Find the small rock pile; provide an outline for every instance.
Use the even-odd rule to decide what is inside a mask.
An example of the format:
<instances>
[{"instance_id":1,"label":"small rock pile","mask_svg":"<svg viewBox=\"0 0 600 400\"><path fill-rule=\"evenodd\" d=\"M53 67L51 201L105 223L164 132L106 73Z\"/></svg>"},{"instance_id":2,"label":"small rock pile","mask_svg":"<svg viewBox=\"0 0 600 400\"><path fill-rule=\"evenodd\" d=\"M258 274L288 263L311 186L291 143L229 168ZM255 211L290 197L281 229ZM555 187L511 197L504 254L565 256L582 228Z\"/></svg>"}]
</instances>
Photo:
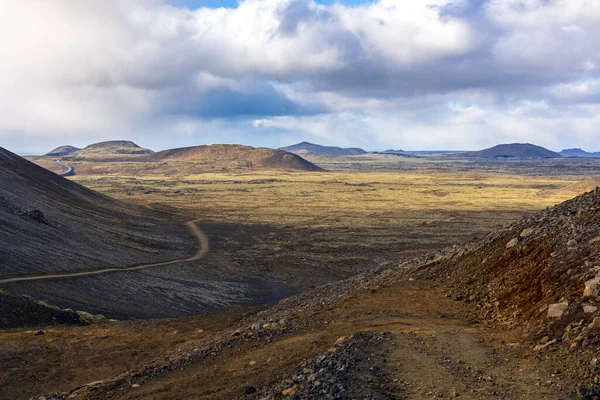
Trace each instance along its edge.
<instances>
[{"instance_id":1,"label":"small rock pile","mask_svg":"<svg viewBox=\"0 0 600 400\"><path fill-rule=\"evenodd\" d=\"M388 345L392 336L388 333L359 333L350 338L340 337L327 352L314 358L303 361L294 375L260 391L255 398L283 398L296 400L313 399L371 398L376 399L396 399L399 388L390 386L394 384L376 364L385 361L386 354L381 352L382 345Z\"/></svg>"}]
</instances>

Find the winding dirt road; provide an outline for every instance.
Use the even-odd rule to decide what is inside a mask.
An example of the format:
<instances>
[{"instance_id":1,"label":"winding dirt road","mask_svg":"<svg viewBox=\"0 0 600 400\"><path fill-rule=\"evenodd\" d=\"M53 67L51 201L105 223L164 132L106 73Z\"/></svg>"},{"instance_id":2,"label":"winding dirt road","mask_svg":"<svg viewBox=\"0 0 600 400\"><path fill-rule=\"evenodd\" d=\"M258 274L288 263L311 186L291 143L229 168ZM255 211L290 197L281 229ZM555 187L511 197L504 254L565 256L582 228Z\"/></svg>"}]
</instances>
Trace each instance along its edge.
<instances>
[{"instance_id":1,"label":"winding dirt road","mask_svg":"<svg viewBox=\"0 0 600 400\"><path fill-rule=\"evenodd\" d=\"M64 168L64 171L58 175L65 177L74 175L74 170L71 166L64 163L63 163L61 159L57 159L56 162Z\"/></svg>"},{"instance_id":2,"label":"winding dirt road","mask_svg":"<svg viewBox=\"0 0 600 400\"><path fill-rule=\"evenodd\" d=\"M139 265L130 267L120 268L109 268L87 271L66 273L33 275L1 279L0 284L10 283L14 282L53 279L62 279L85 276L102 274L112 272L132 271L173 264L198 260L207 254L209 250L208 236L197 227L196 223L200 221L197 219L186 223L194 237L198 240L199 246L197 252L191 257L184 259L180 259L163 262Z\"/></svg>"}]
</instances>

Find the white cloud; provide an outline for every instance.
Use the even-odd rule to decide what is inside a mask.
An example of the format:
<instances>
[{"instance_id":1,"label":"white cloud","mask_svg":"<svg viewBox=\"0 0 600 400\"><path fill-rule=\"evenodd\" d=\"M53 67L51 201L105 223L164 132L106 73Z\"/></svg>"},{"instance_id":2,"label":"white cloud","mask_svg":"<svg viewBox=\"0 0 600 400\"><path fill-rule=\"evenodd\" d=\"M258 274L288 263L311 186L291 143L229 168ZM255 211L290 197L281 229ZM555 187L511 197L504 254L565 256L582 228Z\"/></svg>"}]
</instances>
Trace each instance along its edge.
<instances>
[{"instance_id":1,"label":"white cloud","mask_svg":"<svg viewBox=\"0 0 600 400\"><path fill-rule=\"evenodd\" d=\"M589 0L487 0L480 9L468 0L383 0L349 8L340 3L326 7L309 0L243 0L236 9L189 9L172 7L158 0L82 2L77 0L0 0L0 140L24 150L34 138L40 145L79 138L81 144L101 138L125 136L144 137L161 147L207 141L220 130L228 140L277 145L283 140L303 136L334 144L392 147L426 147L471 148L500 141L526 139L550 145L590 143L600 96L600 41L600 2Z\"/></svg>"}]
</instances>

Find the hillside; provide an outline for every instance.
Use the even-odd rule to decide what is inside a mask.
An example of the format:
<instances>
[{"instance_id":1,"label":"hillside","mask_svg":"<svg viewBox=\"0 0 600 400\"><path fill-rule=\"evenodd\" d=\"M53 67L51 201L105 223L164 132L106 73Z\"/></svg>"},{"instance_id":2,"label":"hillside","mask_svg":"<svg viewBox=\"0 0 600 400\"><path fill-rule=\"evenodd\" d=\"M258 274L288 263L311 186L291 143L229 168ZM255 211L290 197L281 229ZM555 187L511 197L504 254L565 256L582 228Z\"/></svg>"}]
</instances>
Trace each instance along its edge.
<instances>
[{"instance_id":1,"label":"hillside","mask_svg":"<svg viewBox=\"0 0 600 400\"><path fill-rule=\"evenodd\" d=\"M142 148L133 142L124 140L118 140L116 141L111 141L101 142L89 145L74 154L79 158L97 158L115 155L128 155L151 154L154 152L148 149Z\"/></svg>"},{"instance_id":2,"label":"hillside","mask_svg":"<svg viewBox=\"0 0 600 400\"><path fill-rule=\"evenodd\" d=\"M569 149L565 149L558 153L565 157L582 157L593 158L600 157L600 152L588 152L583 150L579 148L573 148Z\"/></svg>"},{"instance_id":3,"label":"hillside","mask_svg":"<svg viewBox=\"0 0 600 400\"><path fill-rule=\"evenodd\" d=\"M63 145L65 146L60 146L45 154L46 156L59 157L69 155L76 152L80 150L82 150L78 148L70 145Z\"/></svg>"},{"instance_id":4,"label":"hillside","mask_svg":"<svg viewBox=\"0 0 600 400\"><path fill-rule=\"evenodd\" d=\"M340 156L359 155L368 153L364 150L359 148L344 148L332 146L324 146L307 142L302 142L297 144L285 147L281 147L280 150L302 155L303 154L332 155Z\"/></svg>"},{"instance_id":5,"label":"hillside","mask_svg":"<svg viewBox=\"0 0 600 400\"><path fill-rule=\"evenodd\" d=\"M322 169L295 154L289 153L284 151L267 148L254 148L249 146L220 144L215 144L165 150L150 155L143 158L143 161L157 162L158 161L174 161L193 162L197 164L216 164L225 167L235 165L243 167L284 169L304 171L321 171Z\"/></svg>"},{"instance_id":6,"label":"hillside","mask_svg":"<svg viewBox=\"0 0 600 400\"><path fill-rule=\"evenodd\" d=\"M484 150L467 152L454 154L451 156L459 157L482 158L559 158L563 157L559 153L553 152L542 147L527 143L515 143L511 144L501 144Z\"/></svg>"},{"instance_id":7,"label":"hillside","mask_svg":"<svg viewBox=\"0 0 600 400\"><path fill-rule=\"evenodd\" d=\"M171 242L156 234L157 230L186 237L190 235L177 223L164 220L164 215L144 209L129 206L93 191L48 171L0 147L0 224L3 228L0 232L0 277L26 274L70 271L110 266L121 266L128 263L168 259L174 254L163 254L173 250L177 254L186 254L193 245L189 240Z\"/></svg>"}]
</instances>

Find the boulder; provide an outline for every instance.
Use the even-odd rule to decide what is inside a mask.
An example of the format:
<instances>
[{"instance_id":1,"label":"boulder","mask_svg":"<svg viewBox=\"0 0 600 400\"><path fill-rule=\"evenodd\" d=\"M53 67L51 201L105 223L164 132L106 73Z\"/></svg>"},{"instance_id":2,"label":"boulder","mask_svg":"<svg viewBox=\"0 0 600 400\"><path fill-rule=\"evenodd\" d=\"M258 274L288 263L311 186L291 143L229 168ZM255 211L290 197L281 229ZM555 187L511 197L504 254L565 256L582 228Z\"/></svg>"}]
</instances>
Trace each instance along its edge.
<instances>
[{"instance_id":1,"label":"boulder","mask_svg":"<svg viewBox=\"0 0 600 400\"><path fill-rule=\"evenodd\" d=\"M524 229L520 234L520 236L521 238L525 238L529 236L534 233L534 229L532 228L526 228L528 229Z\"/></svg>"},{"instance_id":2,"label":"boulder","mask_svg":"<svg viewBox=\"0 0 600 400\"><path fill-rule=\"evenodd\" d=\"M38 210L33 210L29 212L28 217L32 220L40 223L47 224L47 222L44 215L42 211Z\"/></svg>"},{"instance_id":3,"label":"boulder","mask_svg":"<svg viewBox=\"0 0 600 400\"><path fill-rule=\"evenodd\" d=\"M600 278L596 276L596 278L589 280L585 282L585 286L583 294L584 297L598 297L600 294Z\"/></svg>"},{"instance_id":4,"label":"boulder","mask_svg":"<svg viewBox=\"0 0 600 400\"><path fill-rule=\"evenodd\" d=\"M515 246L519 243L519 238L513 238L513 239L509 241L506 245L506 248L509 249Z\"/></svg>"},{"instance_id":5,"label":"boulder","mask_svg":"<svg viewBox=\"0 0 600 400\"><path fill-rule=\"evenodd\" d=\"M560 302L562 303L558 303L550 304L548 307L548 312L547 316L550 318L561 318L568 306L568 302Z\"/></svg>"},{"instance_id":6,"label":"boulder","mask_svg":"<svg viewBox=\"0 0 600 400\"><path fill-rule=\"evenodd\" d=\"M597 306L585 305L587 306L583 306L583 311L586 313L595 313L598 309L598 307Z\"/></svg>"},{"instance_id":7,"label":"boulder","mask_svg":"<svg viewBox=\"0 0 600 400\"><path fill-rule=\"evenodd\" d=\"M588 326L589 329L599 329L600 327L600 317L595 317L591 323Z\"/></svg>"}]
</instances>

